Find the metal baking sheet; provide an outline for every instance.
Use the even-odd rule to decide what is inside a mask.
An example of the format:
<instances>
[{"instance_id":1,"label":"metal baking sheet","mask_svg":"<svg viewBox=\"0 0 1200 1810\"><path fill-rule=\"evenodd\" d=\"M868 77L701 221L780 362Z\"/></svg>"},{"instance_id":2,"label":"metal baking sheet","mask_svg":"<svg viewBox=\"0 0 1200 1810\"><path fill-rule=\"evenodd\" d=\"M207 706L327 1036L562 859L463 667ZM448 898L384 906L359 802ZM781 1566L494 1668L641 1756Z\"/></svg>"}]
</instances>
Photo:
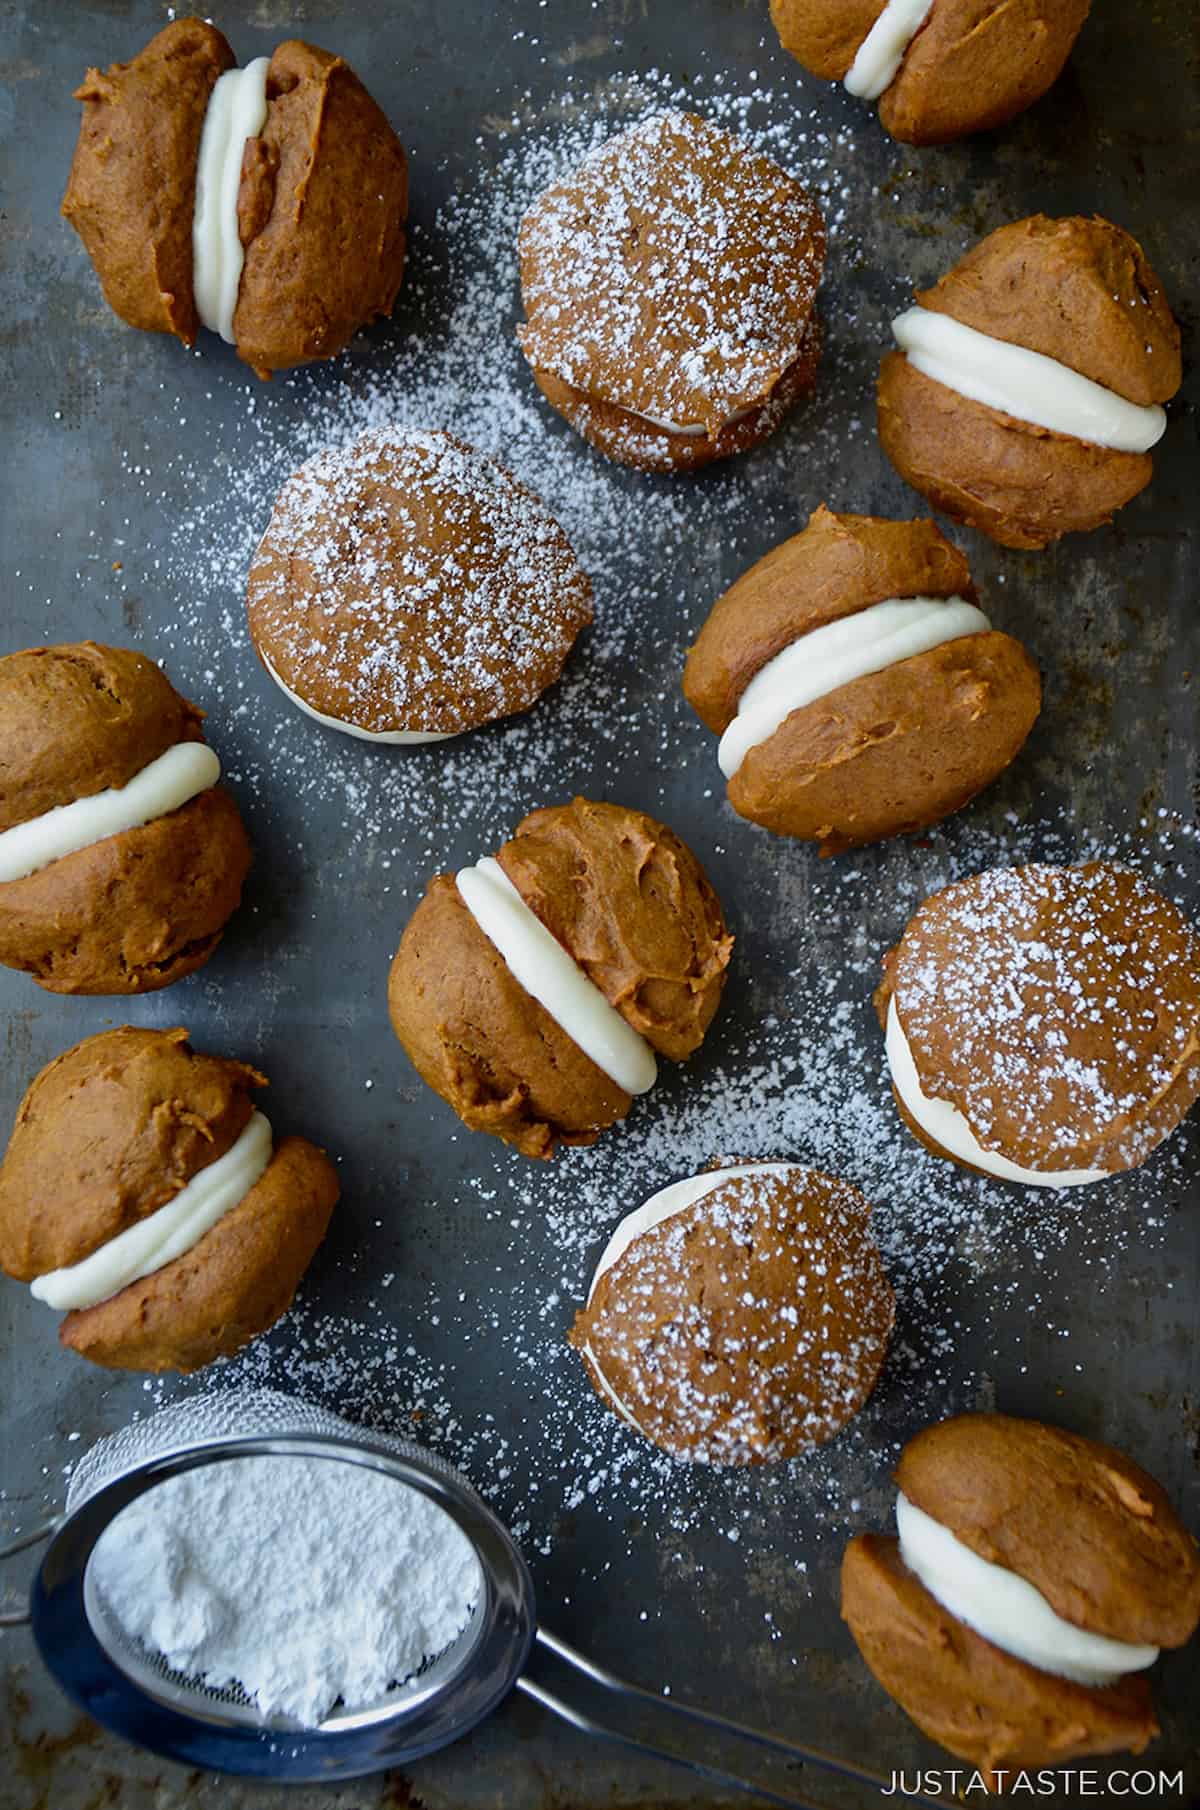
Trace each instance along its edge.
<instances>
[{"instance_id":1,"label":"metal baking sheet","mask_svg":"<svg viewBox=\"0 0 1200 1810\"><path fill-rule=\"evenodd\" d=\"M865 110L782 55L759 0L656 7L631 1L224 4L215 15L244 62L292 32L342 52L366 79L411 151L414 229L410 270L394 320L363 334L337 365L260 385L209 339L195 355L115 322L58 207L78 121L69 93L87 66L131 55L170 15L144 0L8 0L0 9L3 149L4 650L86 636L147 649L204 708L257 849L247 896L216 959L193 980L141 1001L59 1000L1 972L3 1126L31 1075L70 1042L115 1022L188 1026L200 1046L254 1060L271 1075L271 1116L324 1142L339 1160L345 1196L295 1311L243 1359L185 1383L107 1375L58 1350L52 1316L13 1283L0 1285L0 1535L61 1502L70 1465L93 1439L165 1400L246 1379L266 1379L377 1424L412 1428L462 1464L522 1535L548 1625L629 1676L852 1756L886 1772L947 1764L870 1681L837 1614L837 1560L850 1532L886 1525L898 1445L928 1418L982 1404L1043 1416L1125 1447L1162 1479L1193 1528L1200 1528L1200 1360L1197 1350L1200 1142L1194 1122L1142 1173L1065 1202L1013 1194L937 1165L902 1134L888 1103L870 997L880 958L925 890L994 861L1115 847L1198 911L1196 689L1200 636L1189 529L1199 473L1189 394L1174 404L1151 488L1107 531L1029 556L961 536L996 619L1025 637L1047 675L1046 709L1028 747L994 790L939 832L828 863L739 822L723 804L712 744L677 691L682 653L714 597L816 505L914 515L922 505L887 468L872 431L872 381L891 313L986 230L1030 212L1101 211L1138 234L1186 325L1195 314L1194 97L1189 90L1190 8L1097 8L1054 94L1000 135L921 154L891 144ZM767 447L693 480L646 479L605 466L540 403L511 340L518 309L512 235L522 203L590 139L665 101L691 105L745 131L820 189L832 224L821 388ZM723 1009L702 1052L596 1147L539 1167L467 1133L416 1081L387 1028L383 986L398 933L428 874L494 849L527 809L578 790L642 806L674 825L707 864L740 939ZM597 583L597 623L560 686L527 718L433 750L371 750L323 732L288 708L247 649L240 600L245 563L280 479L322 439L344 439L370 417L452 428L503 457L559 511ZM624 1433L592 1399L564 1337L607 1231L651 1190L718 1152L805 1156L856 1179L872 1199L901 1300L895 1350L879 1391L852 1430L809 1460L749 1474L672 1466ZM457 1810L725 1802L702 1781L585 1741L514 1699L481 1732L404 1776L294 1792L296 1810L412 1805ZM0 1635L0 1804L7 1810L269 1806L277 1791L183 1771L108 1739L57 1698L23 1633ZM1156 1686L1164 1734L1145 1762L1186 1776L1170 1802L1200 1796L1200 1644L1163 1662ZM860 1806L863 1789L793 1774L819 1802Z\"/></svg>"}]
</instances>

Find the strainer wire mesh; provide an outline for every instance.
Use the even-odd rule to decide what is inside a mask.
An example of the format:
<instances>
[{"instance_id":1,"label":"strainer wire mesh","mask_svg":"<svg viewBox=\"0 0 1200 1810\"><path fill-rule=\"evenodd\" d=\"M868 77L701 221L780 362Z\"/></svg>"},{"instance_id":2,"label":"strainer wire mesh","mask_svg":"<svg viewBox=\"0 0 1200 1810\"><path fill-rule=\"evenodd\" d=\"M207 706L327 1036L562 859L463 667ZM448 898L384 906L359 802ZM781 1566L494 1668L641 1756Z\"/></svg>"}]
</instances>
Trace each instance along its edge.
<instances>
[{"instance_id":1,"label":"strainer wire mesh","mask_svg":"<svg viewBox=\"0 0 1200 1810\"><path fill-rule=\"evenodd\" d=\"M218 1440L313 1435L360 1442L363 1430L329 1409L264 1388L209 1394L174 1403L99 1440L81 1460L68 1484L67 1514L80 1507L108 1483L161 1456L200 1449ZM88 1618L105 1647L142 1689L167 1693L172 1701L203 1714L209 1707L251 1727L287 1726L281 1718L263 1718L254 1700L240 1683L214 1684L201 1676L174 1669L164 1656L127 1633L110 1606L91 1567L83 1583ZM469 1662L474 1628L470 1621L450 1647L429 1656L411 1679L395 1681L379 1704L335 1710L320 1726L339 1728L374 1710L390 1714L424 1694L450 1670L443 1662L453 1652L453 1668ZM475 1495L459 1472L415 1442L394 1434L372 1433L371 1444L447 1476L458 1487Z\"/></svg>"}]
</instances>

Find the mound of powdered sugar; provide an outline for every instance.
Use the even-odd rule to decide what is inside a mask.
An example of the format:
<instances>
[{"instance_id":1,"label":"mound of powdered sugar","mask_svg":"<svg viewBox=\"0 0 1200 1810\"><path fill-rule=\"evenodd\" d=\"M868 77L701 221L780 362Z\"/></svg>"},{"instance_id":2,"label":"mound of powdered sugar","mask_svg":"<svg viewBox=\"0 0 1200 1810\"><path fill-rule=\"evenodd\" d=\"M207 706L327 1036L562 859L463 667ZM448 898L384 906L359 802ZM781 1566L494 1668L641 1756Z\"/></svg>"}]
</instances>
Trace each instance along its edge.
<instances>
[{"instance_id":1,"label":"mound of powdered sugar","mask_svg":"<svg viewBox=\"0 0 1200 1810\"><path fill-rule=\"evenodd\" d=\"M470 1542L445 1512L418 1492L366 1467L298 1456L245 1457L190 1470L143 1494L112 1522L96 1545L88 1573L123 1632L175 1670L214 1689L241 1689L266 1719L281 1717L315 1727L339 1704L349 1711L370 1706L452 1644L466 1624L483 1587L479 1564Z\"/></svg>"}]
</instances>

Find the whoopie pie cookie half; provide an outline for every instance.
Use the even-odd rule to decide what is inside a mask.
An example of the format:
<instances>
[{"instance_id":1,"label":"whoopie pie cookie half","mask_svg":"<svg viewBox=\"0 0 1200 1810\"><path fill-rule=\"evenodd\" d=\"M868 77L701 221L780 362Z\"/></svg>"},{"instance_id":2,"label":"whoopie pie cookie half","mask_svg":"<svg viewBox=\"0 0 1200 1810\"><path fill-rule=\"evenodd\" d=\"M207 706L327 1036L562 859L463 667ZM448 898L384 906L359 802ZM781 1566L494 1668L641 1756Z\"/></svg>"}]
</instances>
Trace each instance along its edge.
<instances>
[{"instance_id":1,"label":"whoopie pie cookie half","mask_svg":"<svg viewBox=\"0 0 1200 1810\"><path fill-rule=\"evenodd\" d=\"M385 427L315 455L285 483L249 570L247 611L253 643L267 671L293 703L318 722L376 744L434 743L531 707L558 678L579 633L592 620L592 588L564 532L539 499L500 464L447 433Z\"/></svg>"},{"instance_id":2,"label":"whoopie pie cookie half","mask_svg":"<svg viewBox=\"0 0 1200 1810\"><path fill-rule=\"evenodd\" d=\"M768 437L794 404L813 390L821 340L814 307L825 256L825 228L819 205L802 183L730 133L693 113L672 111L651 116L592 151L577 168L545 191L526 212L518 234L525 319L517 334L537 384L553 407L607 458L647 471L682 472L746 450Z\"/></svg>"},{"instance_id":3,"label":"whoopie pie cookie half","mask_svg":"<svg viewBox=\"0 0 1200 1810\"><path fill-rule=\"evenodd\" d=\"M782 44L811 74L842 83L853 96L879 103L879 121L894 139L917 145L940 144L1001 125L1040 99L1058 78L1088 14L1089 0L854 0L771 0L771 15Z\"/></svg>"},{"instance_id":4,"label":"whoopie pie cookie half","mask_svg":"<svg viewBox=\"0 0 1200 1810\"><path fill-rule=\"evenodd\" d=\"M989 1413L960 1415L920 1432L903 1450L896 1473L898 1536L859 1535L846 1548L842 1568L842 1613L863 1657L880 1684L929 1737L982 1771L990 1789L1002 1791L1017 1773L1098 1755L1142 1751L1159 1731L1146 1672L1162 1649L1184 1645L1200 1623L1200 1550L1158 1483L1124 1454L1073 1433L1030 1420Z\"/></svg>"},{"instance_id":5,"label":"whoopie pie cookie half","mask_svg":"<svg viewBox=\"0 0 1200 1810\"><path fill-rule=\"evenodd\" d=\"M835 1436L865 1404L884 1365L894 1319L894 1298L870 1224L871 1209L859 1191L843 1181L793 1163L753 1162L725 1166L670 1184L621 1221L599 1260L587 1299L569 1335L600 1398L625 1422L674 1457L726 1467L789 1459Z\"/></svg>"},{"instance_id":6,"label":"whoopie pie cookie half","mask_svg":"<svg viewBox=\"0 0 1200 1810\"><path fill-rule=\"evenodd\" d=\"M0 1268L64 1315L59 1342L99 1365L118 1369L189 1372L237 1351L283 1315L325 1232L340 1188L325 1153L301 1137L274 1142L271 1125L251 1096L267 1079L247 1064L196 1053L183 1029L151 1030L123 1027L88 1038L52 1061L34 1080L23 1098L0 1172Z\"/></svg>"},{"instance_id":7,"label":"whoopie pie cookie half","mask_svg":"<svg viewBox=\"0 0 1200 1810\"><path fill-rule=\"evenodd\" d=\"M140 653L86 643L29 649L0 658L0 964L29 972L48 991L77 994L135 994L159 989L198 969L212 955L239 900L251 853L236 803L218 784L221 763L202 735L203 713L179 694L155 663Z\"/></svg>"},{"instance_id":8,"label":"whoopie pie cookie half","mask_svg":"<svg viewBox=\"0 0 1200 1810\"><path fill-rule=\"evenodd\" d=\"M1182 1120L1200 1092L1200 935L1179 909L1133 871L1109 860L1072 866L1039 864L987 871L939 890L923 903L884 962L883 980L875 996L897 1105L905 1122L927 1149L989 1176L1055 1190L1103 1180L1140 1165Z\"/></svg>"},{"instance_id":9,"label":"whoopie pie cookie half","mask_svg":"<svg viewBox=\"0 0 1200 1810\"><path fill-rule=\"evenodd\" d=\"M112 310L133 327L176 334L190 348L202 326L220 334L260 376L337 354L362 325L391 310L404 272L407 171L404 150L380 109L342 58L295 39L241 68L223 33L196 16L168 23L132 61L90 71L74 97L84 104L80 133L61 212L81 236Z\"/></svg>"},{"instance_id":10,"label":"whoopie pie cookie half","mask_svg":"<svg viewBox=\"0 0 1200 1810\"><path fill-rule=\"evenodd\" d=\"M405 929L389 975L388 997L392 1028L422 1078L472 1130L486 1130L529 1156L548 1158L560 1144L590 1144L655 1083L657 1055L681 1062L699 1047L719 1004L733 942L715 893L695 856L671 830L636 809L578 799L530 813L498 852L455 874L436 874Z\"/></svg>"},{"instance_id":11,"label":"whoopie pie cookie half","mask_svg":"<svg viewBox=\"0 0 1200 1810\"><path fill-rule=\"evenodd\" d=\"M878 387L878 427L883 448L901 476L938 508L1009 547L1041 548L1068 533L1095 529L1146 487L1152 475L1151 450L1166 429L1164 405L1181 385L1180 334L1161 285L1136 239L1107 220L1037 215L993 231L892 323L898 347L883 360Z\"/></svg>"},{"instance_id":12,"label":"whoopie pie cookie half","mask_svg":"<svg viewBox=\"0 0 1200 1810\"><path fill-rule=\"evenodd\" d=\"M1018 753L1040 711L1039 671L1018 641L992 627L981 607L964 557L929 520L897 522L869 516L837 515L820 506L804 531L775 548L742 575L715 605L688 655L683 674L684 695L706 726L721 737L717 756L737 813L779 834L817 841L823 855L927 826L959 809L999 775Z\"/></svg>"}]
</instances>

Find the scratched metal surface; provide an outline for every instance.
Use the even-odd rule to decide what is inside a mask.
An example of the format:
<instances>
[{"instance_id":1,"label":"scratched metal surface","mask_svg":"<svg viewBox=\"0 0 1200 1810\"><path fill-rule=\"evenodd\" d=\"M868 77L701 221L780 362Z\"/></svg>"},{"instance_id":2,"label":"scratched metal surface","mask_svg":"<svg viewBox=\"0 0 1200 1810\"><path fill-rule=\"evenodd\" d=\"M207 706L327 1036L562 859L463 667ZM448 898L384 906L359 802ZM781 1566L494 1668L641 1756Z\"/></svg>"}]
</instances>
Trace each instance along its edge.
<instances>
[{"instance_id":1,"label":"scratched metal surface","mask_svg":"<svg viewBox=\"0 0 1200 1810\"><path fill-rule=\"evenodd\" d=\"M1139 233L1189 331L1196 300L1194 29L1180 0L1136 10L1099 6L1056 93L1007 132L972 145L916 155L894 146L840 94L806 78L775 48L764 5L702 0L685 8L602 0L495 6L452 0L373 6L365 0L259 0L216 12L244 62L293 29L346 54L398 126L413 158L414 215L427 225L453 182L496 149L496 122L525 94L534 116L563 86L655 66L677 77L726 69L731 87L757 80L857 132L846 160L859 255L827 283L825 315L889 294L895 269L931 277L982 231L1031 211L1102 211ZM353 1313L370 1287L350 1254L374 1239L380 1266L397 1271L387 1308L446 1372L454 1413L467 1428L489 1413L514 1426L536 1419L542 1405L483 1335L465 1359L461 1322L427 1323L432 1282L512 1263L501 1223L449 1223L443 1206L473 1163L505 1164L473 1139L444 1144L445 1120L403 1072L382 1012L381 982L402 915L378 889L356 888L350 940L344 879L345 822L333 811L313 827L287 796L242 797L259 855L247 902L207 973L151 1003L62 1002L1 971L0 1124L33 1073L66 1045L114 1021L187 1022L202 1044L262 1061L288 1124L324 1137L342 1153L345 1199L308 1291L318 1310ZM181 396L217 436L232 366L213 350L191 366L173 344L125 332L106 314L81 249L56 214L77 124L69 93L85 66L132 54L168 16L146 0L4 3L0 5L0 135L5 163L0 309L5 581L2 649L87 636L155 649L155 621L178 610L154 570L187 495L157 505L129 481L124 452L135 433L152 462L171 446ZM1194 825L1198 802L1195 689L1200 633L1188 526L1198 485L1193 387L1174 407L1152 489L1110 531L1032 558L969 546L981 582L1007 575L1006 609L1047 670L1047 710L1019 766L968 815L975 827L1069 813L1082 830L1125 832L1160 808ZM780 1477L763 1480L751 1537L735 1547L706 1528L664 1537L645 1512L535 1527L533 1567L548 1619L603 1661L890 1770L940 1760L867 1678L836 1615L836 1541L815 1548L803 1592L789 1587L772 1517L795 1553L806 1550L804 1508ZM1007 1304L972 1319L969 1272L959 1273L963 1373L987 1383L965 1395L950 1377L941 1409L989 1399L1125 1444L1159 1475L1200 1530L1200 1362L1196 1342L1200 1143L1193 1134L1161 1185L1166 1232L1143 1250L1130 1238L1117 1283L1102 1288L1069 1234L1031 1325L1023 1254L990 1247L985 1263L1012 1282ZM661 811L705 858L743 940L720 1039L782 1004L797 951L834 962L842 939L887 943L904 918L897 900L918 856L899 848L867 856L851 919L832 922L809 850L782 847L714 815L707 758L678 766L662 755L655 714L700 741L649 662L628 684L646 703L646 742L601 766L613 794ZM717 1801L686 1776L588 1744L515 1699L471 1740L399 1777L291 1794L297 1810L419 1804L438 1810ZM268 1806L281 1794L162 1765L80 1722L48 1683L24 1633L0 1635L0 1805L6 1810ZM733 544L704 530L704 485L685 502L697 531L677 557L680 626L659 639L674 655L731 576L821 498L903 514L915 503L859 428L880 341L832 328L840 369L827 401L837 469L790 469L778 452L749 461L744 478L756 505ZM105 1376L59 1352L43 1312L9 1282L0 1287L0 1534L61 1499L63 1465L147 1401L140 1379ZM1189 1769L1185 1798L1200 1792L1200 1646L1161 1667L1159 1764ZM498 824L459 831L401 875L407 884L497 840ZM513 1288L551 1287L563 1266L528 1230L529 1252ZM407 330L409 301L360 345L353 355L368 371ZM253 713L217 725L231 769L254 742ZM898 1439L917 1425L901 1385L876 1410ZM864 1478L859 1527L883 1524L886 1478ZM262 409L304 410L304 383L264 396ZM319 831L324 870L294 856L301 828ZM865 1802L863 1791L804 1779L833 1806ZM588 750L562 750L564 779L586 786ZM204 679L175 654L170 669L186 692L204 697ZM253 672L241 683L273 715L285 709ZM405 1221L380 1223L398 1188L407 1195ZM570 1309L546 1317L544 1339L560 1341ZM717 1503L720 1483L697 1477L697 1500ZM439 282L436 260L419 273L428 298ZM190 480L216 496L220 475Z\"/></svg>"}]
</instances>

